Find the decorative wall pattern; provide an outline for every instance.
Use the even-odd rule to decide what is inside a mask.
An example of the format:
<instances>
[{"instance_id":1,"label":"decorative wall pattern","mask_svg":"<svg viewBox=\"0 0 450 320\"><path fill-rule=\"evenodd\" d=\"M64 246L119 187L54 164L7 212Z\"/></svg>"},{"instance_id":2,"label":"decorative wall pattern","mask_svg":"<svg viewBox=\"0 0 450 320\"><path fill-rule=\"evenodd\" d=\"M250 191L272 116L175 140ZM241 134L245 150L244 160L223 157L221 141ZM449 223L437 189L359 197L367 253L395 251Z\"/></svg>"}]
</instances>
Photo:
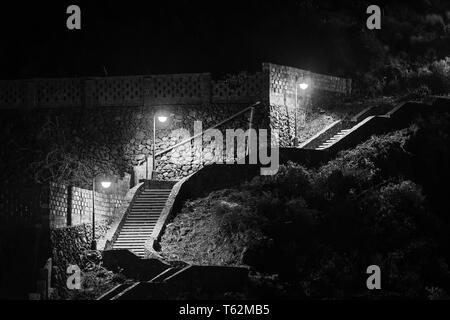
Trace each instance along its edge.
<instances>
[{"instance_id":1,"label":"decorative wall pattern","mask_svg":"<svg viewBox=\"0 0 450 320\"><path fill-rule=\"evenodd\" d=\"M0 107L9 107L7 108L23 107L27 104L27 81L0 81Z\"/></svg>"},{"instance_id":2,"label":"decorative wall pattern","mask_svg":"<svg viewBox=\"0 0 450 320\"><path fill-rule=\"evenodd\" d=\"M314 89L346 94L351 92L351 80L319 74L291 67L265 63L262 71L251 74L243 73L233 75L221 80L212 80L210 73L177 74L117 77L58 79L35 79L15 81L0 81L0 108L13 108L21 106L34 107L56 107L107 106L125 107L134 106L152 106L182 104L229 103L243 103L259 101L264 103L269 101L273 104L291 104L295 90L295 79L306 77L311 78Z\"/></svg>"},{"instance_id":3,"label":"decorative wall pattern","mask_svg":"<svg viewBox=\"0 0 450 320\"><path fill-rule=\"evenodd\" d=\"M50 108L90 106L97 107L111 106L118 107L173 105L217 103L238 103L255 102L263 97L266 79L263 73L258 73L241 78L237 81L228 79L215 81L211 80L211 75L207 73L199 74L180 74L118 77L59 79L37 79L14 81L0 81L0 109L7 109L19 107L37 107Z\"/></svg>"},{"instance_id":4,"label":"decorative wall pattern","mask_svg":"<svg viewBox=\"0 0 450 320\"><path fill-rule=\"evenodd\" d=\"M209 99L209 90L210 74L174 74L172 75L159 75L149 76L145 78L145 86L144 93L146 105L165 104L203 103Z\"/></svg>"},{"instance_id":5,"label":"decorative wall pattern","mask_svg":"<svg viewBox=\"0 0 450 320\"><path fill-rule=\"evenodd\" d=\"M33 82L35 93L35 104L39 106L58 107L65 107L78 106L82 105L83 87L83 83L81 79L74 78L72 79L40 79Z\"/></svg>"},{"instance_id":6,"label":"decorative wall pattern","mask_svg":"<svg viewBox=\"0 0 450 320\"><path fill-rule=\"evenodd\" d=\"M131 76L129 77L109 77L87 80L86 98L88 104L94 106L138 106L143 105L143 84L144 76Z\"/></svg>"},{"instance_id":7,"label":"decorative wall pattern","mask_svg":"<svg viewBox=\"0 0 450 320\"><path fill-rule=\"evenodd\" d=\"M92 222L92 190L73 187L71 193L71 207L69 210L68 193L68 187L52 183L50 185L49 205L50 225L51 228L59 228L68 226L68 212L71 211L71 225L78 225ZM124 196L113 194L107 194L95 192L95 209L96 221L107 221L111 220L118 215L118 210L120 210L124 201Z\"/></svg>"},{"instance_id":8,"label":"decorative wall pattern","mask_svg":"<svg viewBox=\"0 0 450 320\"><path fill-rule=\"evenodd\" d=\"M264 97L263 95L265 87L264 85L268 80L265 74L261 72L253 74L241 74L224 80L212 81L212 100L218 102L223 101L234 100L245 101L249 102L254 101L264 101Z\"/></svg>"}]
</instances>

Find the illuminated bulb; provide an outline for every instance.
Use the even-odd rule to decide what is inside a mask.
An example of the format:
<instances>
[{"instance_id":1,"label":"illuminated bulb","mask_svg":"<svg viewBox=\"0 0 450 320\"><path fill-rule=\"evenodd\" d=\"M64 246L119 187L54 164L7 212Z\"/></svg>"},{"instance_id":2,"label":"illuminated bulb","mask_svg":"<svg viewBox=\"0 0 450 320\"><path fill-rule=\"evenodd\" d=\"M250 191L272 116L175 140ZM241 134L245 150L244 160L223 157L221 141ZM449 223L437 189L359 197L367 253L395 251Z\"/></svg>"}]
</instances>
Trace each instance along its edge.
<instances>
[{"instance_id":1,"label":"illuminated bulb","mask_svg":"<svg viewBox=\"0 0 450 320\"><path fill-rule=\"evenodd\" d=\"M111 182L109 181L102 181L101 184L102 187L106 189L107 189L111 186Z\"/></svg>"},{"instance_id":2,"label":"illuminated bulb","mask_svg":"<svg viewBox=\"0 0 450 320\"><path fill-rule=\"evenodd\" d=\"M309 85L306 83L302 83L299 85L302 90L306 90L307 89Z\"/></svg>"},{"instance_id":3,"label":"illuminated bulb","mask_svg":"<svg viewBox=\"0 0 450 320\"><path fill-rule=\"evenodd\" d=\"M165 116L158 116L158 120L163 123L167 121L168 118Z\"/></svg>"}]
</instances>

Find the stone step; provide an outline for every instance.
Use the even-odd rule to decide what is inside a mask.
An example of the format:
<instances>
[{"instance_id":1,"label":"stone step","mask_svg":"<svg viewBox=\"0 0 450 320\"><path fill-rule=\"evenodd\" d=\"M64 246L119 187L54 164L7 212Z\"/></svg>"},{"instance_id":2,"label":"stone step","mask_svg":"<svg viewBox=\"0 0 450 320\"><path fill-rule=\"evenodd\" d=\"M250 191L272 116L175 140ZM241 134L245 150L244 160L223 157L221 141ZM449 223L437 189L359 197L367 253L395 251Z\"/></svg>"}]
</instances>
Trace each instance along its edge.
<instances>
[{"instance_id":1,"label":"stone step","mask_svg":"<svg viewBox=\"0 0 450 320\"><path fill-rule=\"evenodd\" d=\"M133 244L125 243L117 244L117 243L112 247L115 248L127 248L125 249L131 248L135 249L140 248L144 248L144 243Z\"/></svg>"},{"instance_id":2,"label":"stone step","mask_svg":"<svg viewBox=\"0 0 450 320\"><path fill-rule=\"evenodd\" d=\"M136 222L138 223L133 222L128 224L126 221L122 227L123 228L127 229L128 228L141 228L139 229L153 227L156 223L155 224L156 220L155 222Z\"/></svg>"},{"instance_id":3,"label":"stone step","mask_svg":"<svg viewBox=\"0 0 450 320\"><path fill-rule=\"evenodd\" d=\"M148 215L140 214L138 215L129 215L127 218L127 220L146 220L156 220L160 217L156 215Z\"/></svg>"},{"instance_id":4,"label":"stone step","mask_svg":"<svg viewBox=\"0 0 450 320\"><path fill-rule=\"evenodd\" d=\"M137 239L148 239L149 236L150 238L151 233L141 234L143 233L129 233L131 234L125 233L127 234L121 234L117 239L117 241L121 240L125 240L132 239L130 240Z\"/></svg>"},{"instance_id":5,"label":"stone step","mask_svg":"<svg viewBox=\"0 0 450 320\"><path fill-rule=\"evenodd\" d=\"M148 238L134 238L136 239L128 238L124 238L122 239L118 239L115 244L118 245L123 244L140 245L144 245L144 244Z\"/></svg>"},{"instance_id":6,"label":"stone step","mask_svg":"<svg viewBox=\"0 0 450 320\"><path fill-rule=\"evenodd\" d=\"M144 241L150 237L150 234L143 235L139 235L127 234L126 235L122 235L118 237L117 242L126 241Z\"/></svg>"},{"instance_id":7,"label":"stone step","mask_svg":"<svg viewBox=\"0 0 450 320\"><path fill-rule=\"evenodd\" d=\"M117 237L128 236L140 236L140 235L144 236L148 236L152 234L152 231L144 231L146 232L138 231L128 231L124 232L121 232L119 236Z\"/></svg>"},{"instance_id":8,"label":"stone step","mask_svg":"<svg viewBox=\"0 0 450 320\"><path fill-rule=\"evenodd\" d=\"M150 238L154 228L165 206L172 189L154 189L150 188L142 191L134 202L125 220L118 236L112 248L121 249L127 249L139 256L145 256L144 246L145 242Z\"/></svg>"},{"instance_id":9,"label":"stone step","mask_svg":"<svg viewBox=\"0 0 450 320\"><path fill-rule=\"evenodd\" d=\"M145 239L143 240L149 239L152 234L150 233L143 234L139 233L128 233L126 234L122 234L118 237L116 241L125 240L140 240Z\"/></svg>"},{"instance_id":10,"label":"stone step","mask_svg":"<svg viewBox=\"0 0 450 320\"><path fill-rule=\"evenodd\" d=\"M139 230L151 230L155 227L156 223L133 223L125 225L120 229L125 231L130 229Z\"/></svg>"},{"instance_id":11,"label":"stone step","mask_svg":"<svg viewBox=\"0 0 450 320\"><path fill-rule=\"evenodd\" d=\"M138 219L132 219L134 220L127 219L124 224L124 226L128 224L129 221L129 225L135 225L136 223L141 224L149 224L154 223L158 220L156 219L143 221Z\"/></svg>"},{"instance_id":12,"label":"stone step","mask_svg":"<svg viewBox=\"0 0 450 320\"><path fill-rule=\"evenodd\" d=\"M134 206L130 209L133 210L161 210L166 206L164 205L137 205L139 206Z\"/></svg>"},{"instance_id":13,"label":"stone step","mask_svg":"<svg viewBox=\"0 0 450 320\"><path fill-rule=\"evenodd\" d=\"M123 229L123 231L127 231L131 229L132 230L137 230L135 231L143 230L147 231L148 230L153 230L155 224L149 225L151 224L147 224L145 225L127 225L122 227L121 231L121 233Z\"/></svg>"},{"instance_id":14,"label":"stone step","mask_svg":"<svg viewBox=\"0 0 450 320\"><path fill-rule=\"evenodd\" d=\"M162 210L133 210L131 211L130 211L129 215L139 215L156 216L160 216Z\"/></svg>"},{"instance_id":15,"label":"stone step","mask_svg":"<svg viewBox=\"0 0 450 320\"><path fill-rule=\"evenodd\" d=\"M134 204L132 208L133 209L157 209L161 208L161 209L165 207L165 203L163 204L164 203L153 204L155 203L149 204L144 203L140 203L138 204Z\"/></svg>"},{"instance_id":16,"label":"stone step","mask_svg":"<svg viewBox=\"0 0 450 320\"><path fill-rule=\"evenodd\" d=\"M139 197L146 196L146 197L149 196L157 196L166 197L170 195L170 192L143 192L139 194Z\"/></svg>"},{"instance_id":17,"label":"stone step","mask_svg":"<svg viewBox=\"0 0 450 320\"><path fill-rule=\"evenodd\" d=\"M144 244L148 238L128 238L124 239L119 239L114 243L117 245L124 244L126 245L130 244L134 246L135 245L144 245Z\"/></svg>"},{"instance_id":18,"label":"stone step","mask_svg":"<svg viewBox=\"0 0 450 320\"><path fill-rule=\"evenodd\" d=\"M143 205L165 205L165 204L167 201L167 199L162 200L158 201L154 200L142 200L136 201L132 204L134 205L138 205L136 204Z\"/></svg>"},{"instance_id":19,"label":"stone step","mask_svg":"<svg viewBox=\"0 0 450 320\"><path fill-rule=\"evenodd\" d=\"M146 239L132 240L128 241L123 239L121 240L119 242L119 240L115 242L114 246L118 246L129 245L134 247L139 246L144 246Z\"/></svg>"},{"instance_id":20,"label":"stone step","mask_svg":"<svg viewBox=\"0 0 450 320\"><path fill-rule=\"evenodd\" d=\"M125 226L121 230L121 232L126 232L131 230L142 231L153 231L154 226L155 228L156 223L152 223L154 224L144 224L146 225L140 224L133 224ZM119 235L120 237L120 234Z\"/></svg>"}]
</instances>

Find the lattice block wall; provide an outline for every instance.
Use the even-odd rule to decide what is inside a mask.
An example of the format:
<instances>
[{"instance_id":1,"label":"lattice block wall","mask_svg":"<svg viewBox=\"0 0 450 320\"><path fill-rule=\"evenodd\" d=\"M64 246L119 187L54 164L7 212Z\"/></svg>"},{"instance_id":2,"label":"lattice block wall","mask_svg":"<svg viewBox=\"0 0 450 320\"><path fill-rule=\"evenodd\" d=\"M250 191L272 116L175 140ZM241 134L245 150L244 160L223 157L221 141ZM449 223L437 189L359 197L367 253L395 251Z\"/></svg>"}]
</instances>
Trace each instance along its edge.
<instances>
[{"instance_id":1,"label":"lattice block wall","mask_svg":"<svg viewBox=\"0 0 450 320\"><path fill-rule=\"evenodd\" d=\"M83 83L81 79L40 79L34 81L35 87L36 102L37 106L46 107L69 107L82 105L83 93Z\"/></svg>"},{"instance_id":2,"label":"lattice block wall","mask_svg":"<svg viewBox=\"0 0 450 320\"><path fill-rule=\"evenodd\" d=\"M67 202L68 198L67 187L53 183L51 183L50 186L49 209L50 219L50 228L58 228L67 226Z\"/></svg>"},{"instance_id":3,"label":"lattice block wall","mask_svg":"<svg viewBox=\"0 0 450 320\"><path fill-rule=\"evenodd\" d=\"M35 79L20 81L0 81L0 108L33 107L45 107L56 108L60 107L103 106L149 106L185 104L202 104L214 102L237 102L242 103L260 101L264 95L268 97L268 92L264 94L268 80L265 73L260 72L243 77L239 76L226 80L212 81L210 74L205 73L197 74L184 74L114 77L80 79L82 78L64 79Z\"/></svg>"},{"instance_id":4,"label":"lattice block wall","mask_svg":"<svg viewBox=\"0 0 450 320\"><path fill-rule=\"evenodd\" d=\"M257 74L247 75L244 77L237 77L233 79L214 81L212 83L212 100L216 102L231 100L239 100L243 102L258 100L262 97L262 93L264 86L263 82L265 79L263 73L255 73Z\"/></svg>"},{"instance_id":5,"label":"lattice block wall","mask_svg":"<svg viewBox=\"0 0 450 320\"><path fill-rule=\"evenodd\" d=\"M188 103L204 103L208 98L209 94L208 89L210 78L209 74L175 74L171 75L158 75L145 77L145 105L165 104Z\"/></svg>"},{"instance_id":6,"label":"lattice block wall","mask_svg":"<svg viewBox=\"0 0 450 320\"><path fill-rule=\"evenodd\" d=\"M117 77L99 78L88 80L87 87L87 99L91 105L98 106L138 106L143 104L143 76L133 76L131 77Z\"/></svg>"},{"instance_id":7,"label":"lattice block wall","mask_svg":"<svg viewBox=\"0 0 450 320\"><path fill-rule=\"evenodd\" d=\"M27 102L27 81L0 81L0 108L4 108L19 107L25 106Z\"/></svg>"}]
</instances>

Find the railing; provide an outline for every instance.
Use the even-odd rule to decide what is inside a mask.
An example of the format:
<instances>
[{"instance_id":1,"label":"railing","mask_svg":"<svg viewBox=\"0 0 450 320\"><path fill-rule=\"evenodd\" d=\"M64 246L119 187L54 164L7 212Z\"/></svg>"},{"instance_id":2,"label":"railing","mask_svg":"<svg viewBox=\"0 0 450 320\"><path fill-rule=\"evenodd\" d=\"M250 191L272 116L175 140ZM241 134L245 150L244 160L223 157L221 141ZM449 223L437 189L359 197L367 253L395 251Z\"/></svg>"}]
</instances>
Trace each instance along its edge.
<instances>
[{"instance_id":1,"label":"railing","mask_svg":"<svg viewBox=\"0 0 450 320\"><path fill-rule=\"evenodd\" d=\"M170 147L156 153L154 158L160 157L185 145L200 137L202 137L213 130L218 128L244 114L250 111L250 115L248 121L248 128L253 129L254 113L255 108L261 106L261 102L259 101L243 109L220 122L215 125L180 142ZM153 169L152 176L152 180L156 170L156 165L154 162L150 167L147 160L153 157L146 158L148 159L140 163L141 166L145 164L146 168L151 167ZM250 131L248 131L247 141L249 141L246 145L245 155L248 155L249 149L250 137ZM203 143L202 145L202 150L200 150L200 155L203 151ZM147 178L148 180L148 173Z\"/></svg>"}]
</instances>

